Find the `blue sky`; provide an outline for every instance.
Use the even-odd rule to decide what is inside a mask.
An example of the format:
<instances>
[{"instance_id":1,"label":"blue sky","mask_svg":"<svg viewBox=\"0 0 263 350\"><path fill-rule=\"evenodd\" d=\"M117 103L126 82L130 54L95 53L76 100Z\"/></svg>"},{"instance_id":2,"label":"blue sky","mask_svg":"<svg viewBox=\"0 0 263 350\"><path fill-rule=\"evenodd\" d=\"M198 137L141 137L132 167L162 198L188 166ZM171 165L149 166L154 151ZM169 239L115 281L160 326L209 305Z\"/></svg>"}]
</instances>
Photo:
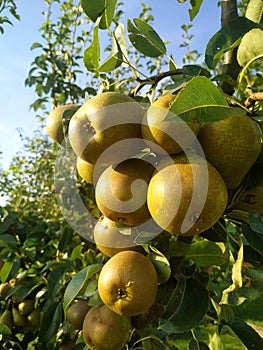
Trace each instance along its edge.
<instances>
[{"instance_id":1,"label":"blue sky","mask_svg":"<svg viewBox=\"0 0 263 350\"><path fill-rule=\"evenodd\" d=\"M14 26L5 26L5 31L4 35L0 35L0 57L1 95L0 136L0 151L3 153L0 156L0 164L3 169L7 169L12 157L20 150L22 146L17 129L22 127L24 136L32 136L33 132L37 127L37 122L35 116L35 112L29 110L30 104L37 98L33 88L24 87L24 82L37 51L31 51L30 48L33 42L41 40L40 35L39 28L44 20L42 13L46 8L44 0L17 0L18 11L21 17L20 23L14 19ZM155 20L153 25L163 40L171 42L168 46L168 54L172 54L177 64L181 66L183 54L186 52L178 46L182 43L182 34L181 25L190 23L188 13L189 6L188 2L180 5L177 0L145 0L144 2L152 7ZM220 10L217 6L217 0L204 0L199 14L193 22L193 27L190 32L194 35L191 45L191 49L196 49L201 52L204 52L208 40L220 27ZM123 9L129 18L137 17L140 12L140 5L141 1L135 0L124 1L125 5Z\"/></svg>"}]
</instances>

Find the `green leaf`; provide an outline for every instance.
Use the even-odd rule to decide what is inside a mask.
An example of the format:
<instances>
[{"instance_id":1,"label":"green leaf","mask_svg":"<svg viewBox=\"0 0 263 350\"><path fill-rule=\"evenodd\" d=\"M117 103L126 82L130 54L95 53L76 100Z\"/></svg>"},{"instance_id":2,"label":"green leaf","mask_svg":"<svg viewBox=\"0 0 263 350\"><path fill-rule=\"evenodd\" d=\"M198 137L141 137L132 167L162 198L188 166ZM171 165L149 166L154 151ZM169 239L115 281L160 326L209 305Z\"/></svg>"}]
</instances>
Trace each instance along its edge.
<instances>
[{"instance_id":1,"label":"green leaf","mask_svg":"<svg viewBox=\"0 0 263 350\"><path fill-rule=\"evenodd\" d=\"M210 350L207 344L202 341L194 340L196 339L191 339L191 341L190 341L188 350Z\"/></svg>"},{"instance_id":2,"label":"green leaf","mask_svg":"<svg viewBox=\"0 0 263 350\"><path fill-rule=\"evenodd\" d=\"M51 300L49 299L47 303L44 307L44 310L42 318L41 327L39 337L40 341L45 343L46 344L53 340L56 337L59 326L62 321L62 311L63 311L61 302L57 303L57 301Z\"/></svg>"},{"instance_id":3,"label":"green leaf","mask_svg":"<svg viewBox=\"0 0 263 350\"><path fill-rule=\"evenodd\" d=\"M122 53L118 44L114 36L112 34L112 47L110 55L106 58L104 62L99 66L98 71L101 72L110 72L118 67L122 64L123 60Z\"/></svg>"},{"instance_id":4,"label":"green leaf","mask_svg":"<svg viewBox=\"0 0 263 350\"><path fill-rule=\"evenodd\" d=\"M0 246L9 246L14 248L15 247L19 244L18 243L13 235L7 234L4 234L0 235Z\"/></svg>"},{"instance_id":5,"label":"green leaf","mask_svg":"<svg viewBox=\"0 0 263 350\"><path fill-rule=\"evenodd\" d=\"M161 55L166 53L166 49L165 45L160 37L157 33L149 24L142 20L138 18L134 18L133 20L136 26L136 28L129 20L127 25L129 33L129 38L134 47L140 52L149 57L157 57Z\"/></svg>"},{"instance_id":6,"label":"green leaf","mask_svg":"<svg viewBox=\"0 0 263 350\"><path fill-rule=\"evenodd\" d=\"M178 284L171 297L168 303L164 312L162 320L160 322L159 328L164 331L168 333L182 333L193 328L198 325L203 318L207 311L208 307L208 303L209 299L207 290L200 282L193 278L183 279L178 281Z\"/></svg>"},{"instance_id":7,"label":"green leaf","mask_svg":"<svg viewBox=\"0 0 263 350\"><path fill-rule=\"evenodd\" d=\"M249 222L252 229L257 232L261 234L263 234L263 217L259 213L255 211L251 211L250 213L249 211Z\"/></svg>"},{"instance_id":8,"label":"green leaf","mask_svg":"<svg viewBox=\"0 0 263 350\"><path fill-rule=\"evenodd\" d=\"M12 261L6 261L2 267L0 271L0 281L3 282L1 283L6 282L6 281L13 267L14 262Z\"/></svg>"},{"instance_id":9,"label":"green leaf","mask_svg":"<svg viewBox=\"0 0 263 350\"><path fill-rule=\"evenodd\" d=\"M193 20L196 16L198 13L202 4L203 0L190 0L190 5L191 3L192 8L188 10L190 19L192 22Z\"/></svg>"},{"instance_id":10,"label":"green leaf","mask_svg":"<svg viewBox=\"0 0 263 350\"><path fill-rule=\"evenodd\" d=\"M253 29L244 35L239 46L237 53L237 58L239 65L243 67L244 66L249 62L253 60L258 57L263 56L263 30L256 28L257 29Z\"/></svg>"},{"instance_id":11,"label":"green leaf","mask_svg":"<svg viewBox=\"0 0 263 350\"><path fill-rule=\"evenodd\" d=\"M66 312L70 304L79 293L87 280L94 274L98 272L102 267L102 265L100 264L93 264L84 268L77 273L71 280L67 286L67 287L64 294L64 299L63 303L64 311Z\"/></svg>"},{"instance_id":12,"label":"green leaf","mask_svg":"<svg viewBox=\"0 0 263 350\"><path fill-rule=\"evenodd\" d=\"M164 283L170 278L171 272L170 264L168 260L164 254L163 254L157 249L153 246L149 246L148 248L149 248L151 252L147 255L155 267L157 272L158 280L159 283Z\"/></svg>"},{"instance_id":13,"label":"green leaf","mask_svg":"<svg viewBox=\"0 0 263 350\"><path fill-rule=\"evenodd\" d=\"M228 323L229 326L237 336L247 348L248 350L263 349L263 340L260 336L254 329L241 319L234 317Z\"/></svg>"},{"instance_id":14,"label":"green leaf","mask_svg":"<svg viewBox=\"0 0 263 350\"><path fill-rule=\"evenodd\" d=\"M100 49L98 31L98 26L95 26L93 32L93 37L91 45L84 51L83 60L85 66L87 70L92 72L97 70L99 66L100 54Z\"/></svg>"},{"instance_id":15,"label":"green leaf","mask_svg":"<svg viewBox=\"0 0 263 350\"><path fill-rule=\"evenodd\" d=\"M108 29L113 19L114 14L117 3L117 0L105 0L105 7L99 24L99 28L102 29ZM97 0L96 2L92 1L97 4Z\"/></svg>"},{"instance_id":16,"label":"green leaf","mask_svg":"<svg viewBox=\"0 0 263 350\"><path fill-rule=\"evenodd\" d=\"M226 118L232 115L241 114L245 114L245 110L239 108L229 107L225 98L217 87L207 77L201 76L196 76L184 84L183 88L180 90L170 108L170 113L167 114L166 120L172 120L174 116L179 116L185 121L197 121L201 123L204 122L218 121Z\"/></svg>"},{"instance_id":17,"label":"green leaf","mask_svg":"<svg viewBox=\"0 0 263 350\"><path fill-rule=\"evenodd\" d=\"M101 16L103 13L105 6L105 0L98 0L94 1L90 0L81 0L81 6L85 14L94 22L96 22L97 18Z\"/></svg>"},{"instance_id":18,"label":"green leaf","mask_svg":"<svg viewBox=\"0 0 263 350\"><path fill-rule=\"evenodd\" d=\"M230 22L229 25L219 30L209 41L206 47L205 54L205 61L208 67L212 69L215 67L218 61L222 56L226 52L235 47L238 46L243 36L249 31L254 28L262 28L262 25L255 23L244 17L238 17L238 18Z\"/></svg>"},{"instance_id":19,"label":"green leaf","mask_svg":"<svg viewBox=\"0 0 263 350\"><path fill-rule=\"evenodd\" d=\"M219 246L215 243L208 240L201 240L203 241L198 241L192 244L191 245L189 250L187 254L186 253L186 258L189 259L193 260L198 266L203 267L207 267L213 265L221 265L223 262L224 256L222 251Z\"/></svg>"},{"instance_id":20,"label":"green leaf","mask_svg":"<svg viewBox=\"0 0 263 350\"><path fill-rule=\"evenodd\" d=\"M263 235L251 229L248 224L243 224L242 227L242 232L247 241L254 250L255 250L263 256Z\"/></svg>"},{"instance_id":21,"label":"green leaf","mask_svg":"<svg viewBox=\"0 0 263 350\"><path fill-rule=\"evenodd\" d=\"M61 263L58 267L51 271L48 277L48 294L51 299L55 298L59 290L62 288L65 275L65 274L69 267L67 264L63 263Z\"/></svg>"}]
</instances>

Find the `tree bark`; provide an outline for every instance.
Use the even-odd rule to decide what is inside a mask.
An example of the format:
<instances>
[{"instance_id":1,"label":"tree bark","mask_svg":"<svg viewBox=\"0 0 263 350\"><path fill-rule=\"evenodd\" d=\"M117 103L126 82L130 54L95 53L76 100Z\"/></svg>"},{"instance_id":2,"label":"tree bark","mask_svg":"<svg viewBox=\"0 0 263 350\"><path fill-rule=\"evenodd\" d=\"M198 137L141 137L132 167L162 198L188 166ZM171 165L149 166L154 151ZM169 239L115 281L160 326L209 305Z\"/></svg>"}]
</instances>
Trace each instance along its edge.
<instances>
[{"instance_id":1,"label":"tree bark","mask_svg":"<svg viewBox=\"0 0 263 350\"><path fill-rule=\"evenodd\" d=\"M237 58L237 48L235 48L225 53L224 58L224 63L222 71L222 75L228 75L234 80L236 80L241 69L238 63ZM221 4L221 24L222 28L226 27L230 22L238 17L237 6L237 0L223 0ZM231 95L234 93L234 89L232 85L226 82L221 82L221 88L226 94Z\"/></svg>"}]
</instances>

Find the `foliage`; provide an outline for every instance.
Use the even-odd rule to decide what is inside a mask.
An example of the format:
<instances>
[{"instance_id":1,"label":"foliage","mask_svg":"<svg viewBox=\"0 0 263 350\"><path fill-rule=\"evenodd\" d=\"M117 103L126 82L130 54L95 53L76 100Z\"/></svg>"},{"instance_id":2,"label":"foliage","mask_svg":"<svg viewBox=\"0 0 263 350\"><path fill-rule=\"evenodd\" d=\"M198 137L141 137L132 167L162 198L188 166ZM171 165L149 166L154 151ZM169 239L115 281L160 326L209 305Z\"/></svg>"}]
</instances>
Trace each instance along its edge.
<instances>
[{"instance_id":1,"label":"foliage","mask_svg":"<svg viewBox=\"0 0 263 350\"><path fill-rule=\"evenodd\" d=\"M237 113L251 115L261 127L262 115L262 98L254 93L262 93L262 52L250 50L250 56L243 61L248 43L245 35L252 35L254 29L262 31L262 25L244 17L245 12L226 28L222 28L208 41L204 65L197 65L198 53L190 48L191 36L188 32L192 25L183 25L183 45L186 51L183 67L178 68L172 57L167 56L166 43L154 28L154 19L149 6L142 4L141 12L135 19L128 18L124 26L122 4L112 0L95 2L82 0L80 5L74 1L45 0L47 9L41 31L42 41L33 44L32 49L41 51L36 57L26 80L26 86L34 86L38 97L31 107L46 114L50 102L53 107L70 102L79 104L88 96L107 91L122 91L141 101L152 101L161 94L175 93L176 97L170 108L186 120L217 121ZM239 349L258 349L262 347L262 340L254 328L257 321L261 327L263 322L261 309L255 305L262 300L263 266L263 231L262 214L255 211L237 211L233 209L240 196L256 173L253 167L238 189L233 192L227 209L223 216L212 228L190 240L180 237L161 235L143 245L148 256L155 265L160 283L155 304L148 314L133 318L134 327L126 349ZM33 139L23 139L25 150L15 156L9 170L3 173L0 182L1 193L9 196L9 203L0 209L0 260L0 280L2 284L8 282L9 290L0 302L0 311L13 310L24 299L34 299L36 308L41 308L41 326L33 330L28 325L23 328L17 325L9 327L1 322L2 349L58 349L63 344L73 340L75 349L86 349L81 333L73 329L66 317L67 310L74 300L84 299L92 306L101 304L97 288L97 278L100 270L107 258L88 240L80 236L63 218L56 200L66 196L69 213L74 200L67 188L55 188L53 184L54 167L59 148L49 140L44 132L43 115L40 119L40 126ZM239 62L242 68L237 80L221 74L223 54L234 47L239 49ZM77 177L77 186L89 210L97 214L93 188ZM203 1L189 1L190 6L189 15L191 22L198 13ZM218 85L223 80L233 85L235 91L232 97L224 94ZM87 222L87 235L92 234L93 227ZM57 10L59 14L58 20L51 17ZM107 45L101 38L107 32ZM262 169L262 158L255 166ZM79 83L85 77L84 87Z\"/></svg>"},{"instance_id":2,"label":"foliage","mask_svg":"<svg viewBox=\"0 0 263 350\"><path fill-rule=\"evenodd\" d=\"M4 26L5 24L9 24L11 25L13 24L9 17L6 15L3 14L7 11L8 11L10 15L14 17L15 19L20 20L20 16L17 11L17 6L14 0L1 0L0 3L0 33L3 34L4 32Z\"/></svg>"}]
</instances>

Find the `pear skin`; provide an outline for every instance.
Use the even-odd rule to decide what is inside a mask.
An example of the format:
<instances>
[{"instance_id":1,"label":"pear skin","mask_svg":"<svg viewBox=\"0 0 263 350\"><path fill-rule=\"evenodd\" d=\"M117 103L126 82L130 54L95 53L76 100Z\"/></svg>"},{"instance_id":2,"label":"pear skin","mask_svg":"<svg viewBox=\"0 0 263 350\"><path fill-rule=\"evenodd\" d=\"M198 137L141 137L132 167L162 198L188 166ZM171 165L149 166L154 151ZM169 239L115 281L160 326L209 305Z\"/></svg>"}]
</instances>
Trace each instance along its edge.
<instances>
[{"instance_id":1,"label":"pear skin","mask_svg":"<svg viewBox=\"0 0 263 350\"><path fill-rule=\"evenodd\" d=\"M158 153L162 153L175 154L179 153L184 149L190 148L195 140L200 128L200 124L197 122L185 122L179 118L174 120L165 120L172 103L176 97L176 95L165 95L159 97L148 109L144 116L142 126L142 134L145 141L152 151Z\"/></svg>"},{"instance_id":2,"label":"pear skin","mask_svg":"<svg viewBox=\"0 0 263 350\"><path fill-rule=\"evenodd\" d=\"M120 161L140 152L145 146L141 134L141 126L144 110L140 104L130 97L120 93L114 92L105 92L87 100L73 116L70 121L69 126L69 141L76 155L88 162L93 164L98 163L105 165L109 165Z\"/></svg>"},{"instance_id":3,"label":"pear skin","mask_svg":"<svg viewBox=\"0 0 263 350\"><path fill-rule=\"evenodd\" d=\"M236 116L232 116L220 121L207 123L203 124L198 135L198 139L202 147L208 161L213 164L222 176L226 184L228 189L233 189L239 186L247 173L258 157L262 146L261 141L261 132L256 122L244 115L240 115Z\"/></svg>"},{"instance_id":4,"label":"pear skin","mask_svg":"<svg viewBox=\"0 0 263 350\"><path fill-rule=\"evenodd\" d=\"M183 153L172 157L164 157L160 162L149 184L147 200L149 210L156 223L163 229L176 236L192 236L203 232L213 226L223 214L226 208L228 200L228 194L226 186L219 172L208 162L203 157L193 154L189 160Z\"/></svg>"}]
</instances>

